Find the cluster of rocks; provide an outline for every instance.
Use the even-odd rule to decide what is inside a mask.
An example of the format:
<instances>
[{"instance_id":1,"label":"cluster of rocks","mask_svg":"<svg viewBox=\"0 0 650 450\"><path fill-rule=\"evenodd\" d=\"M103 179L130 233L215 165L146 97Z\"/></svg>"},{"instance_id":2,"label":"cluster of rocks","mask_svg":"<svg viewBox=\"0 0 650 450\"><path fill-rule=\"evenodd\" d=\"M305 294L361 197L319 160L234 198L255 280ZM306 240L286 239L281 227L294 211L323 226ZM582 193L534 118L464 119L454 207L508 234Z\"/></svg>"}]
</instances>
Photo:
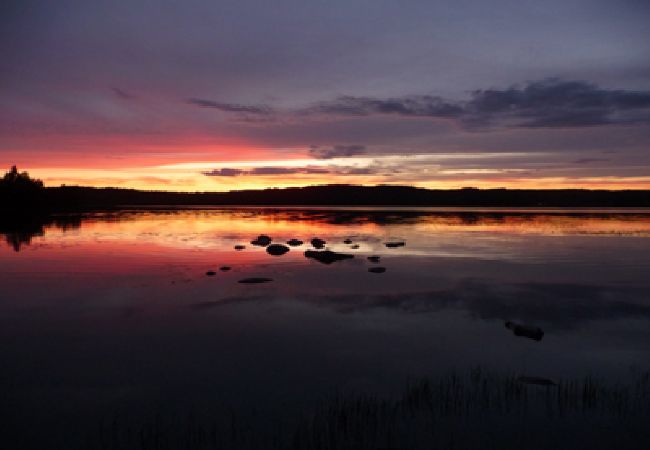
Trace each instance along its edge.
<instances>
[{"instance_id":1,"label":"cluster of rocks","mask_svg":"<svg viewBox=\"0 0 650 450\"><path fill-rule=\"evenodd\" d=\"M311 259L327 265L340 261L355 258L355 255L346 253L336 252L325 248L327 242L321 238L315 237L308 241L315 250L307 250L303 253L306 258ZM251 245L261 247L265 247L266 252L270 255L275 256L281 256L289 252L291 247L297 247L305 244L302 240L294 238L286 241L286 245L279 243L272 243L273 239L269 235L261 234L251 241ZM246 284L256 284L269 282L273 279L262 277L252 277L239 280L239 283ZM405 241L390 241L383 244L388 248L395 248L405 246ZM381 266L368 267L368 272L377 274L386 272L386 268ZM349 249L359 249L360 245L354 243L352 239L346 238L343 243L350 246ZM373 255L366 258L371 263L378 264L381 256ZM247 248L242 244L238 244L233 247L237 251L241 251ZM232 269L228 266L223 266L218 270L226 272ZM206 272L207 277L216 275L215 271L211 270Z\"/></svg>"}]
</instances>

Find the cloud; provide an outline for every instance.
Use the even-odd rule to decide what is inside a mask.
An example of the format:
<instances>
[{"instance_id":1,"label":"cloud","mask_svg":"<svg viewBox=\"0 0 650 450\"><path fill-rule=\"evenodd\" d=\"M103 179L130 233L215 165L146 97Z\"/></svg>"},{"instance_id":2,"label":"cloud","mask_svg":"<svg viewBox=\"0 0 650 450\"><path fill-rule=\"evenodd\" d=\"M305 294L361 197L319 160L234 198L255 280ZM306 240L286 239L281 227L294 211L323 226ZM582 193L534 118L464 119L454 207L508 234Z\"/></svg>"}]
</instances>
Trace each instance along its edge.
<instances>
[{"instance_id":1,"label":"cloud","mask_svg":"<svg viewBox=\"0 0 650 450\"><path fill-rule=\"evenodd\" d=\"M350 157L366 153L366 147L362 145L337 145L330 147L325 147L312 145L309 150L310 157L311 156L318 159L329 159L343 157Z\"/></svg>"},{"instance_id":2,"label":"cloud","mask_svg":"<svg viewBox=\"0 0 650 450\"><path fill-rule=\"evenodd\" d=\"M116 87L112 87L111 89L114 94L119 98L125 100L133 100L137 98L135 95L120 88Z\"/></svg>"},{"instance_id":3,"label":"cloud","mask_svg":"<svg viewBox=\"0 0 650 450\"><path fill-rule=\"evenodd\" d=\"M204 108L210 108L219 110L223 112L267 115L272 113L272 109L266 105L246 105L227 103L217 102L209 100L194 98L186 99L186 103Z\"/></svg>"},{"instance_id":4,"label":"cloud","mask_svg":"<svg viewBox=\"0 0 650 450\"><path fill-rule=\"evenodd\" d=\"M378 167L363 167L365 168L339 166L321 167L308 166L304 167L260 167L248 169L225 168L202 172L203 175L211 177L255 176L266 176L287 175L306 174L310 175L315 174L342 175L370 175L379 173L382 170Z\"/></svg>"},{"instance_id":5,"label":"cloud","mask_svg":"<svg viewBox=\"0 0 650 450\"><path fill-rule=\"evenodd\" d=\"M203 175L211 177L231 177L241 175L245 173L246 171L240 169L226 168L216 169L209 171L202 172Z\"/></svg>"},{"instance_id":6,"label":"cloud","mask_svg":"<svg viewBox=\"0 0 650 450\"><path fill-rule=\"evenodd\" d=\"M613 124L650 123L650 91L628 91L601 88L586 81L566 81L556 78L549 78L520 85L515 85L505 89L472 90L469 101L454 101L428 95L399 97L385 99L366 97L344 96L331 101L321 102L302 112L308 114L320 114L342 116L396 115L406 117L420 117L453 119L466 128L497 126L532 128L566 128Z\"/></svg>"},{"instance_id":7,"label":"cloud","mask_svg":"<svg viewBox=\"0 0 650 450\"><path fill-rule=\"evenodd\" d=\"M572 163L577 164L588 164L596 162L606 162L611 161L610 159L606 158L581 158L571 161Z\"/></svg>"}]
</instances>

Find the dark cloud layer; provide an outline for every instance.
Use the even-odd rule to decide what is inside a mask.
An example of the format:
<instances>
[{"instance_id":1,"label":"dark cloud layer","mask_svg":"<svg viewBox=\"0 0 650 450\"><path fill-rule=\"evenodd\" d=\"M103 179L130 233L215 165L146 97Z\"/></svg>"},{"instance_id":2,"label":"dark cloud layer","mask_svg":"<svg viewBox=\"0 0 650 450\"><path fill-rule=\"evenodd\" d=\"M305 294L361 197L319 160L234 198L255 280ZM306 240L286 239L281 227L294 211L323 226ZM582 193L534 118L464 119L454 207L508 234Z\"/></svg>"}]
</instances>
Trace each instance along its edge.
<instances>
[{"instance_id":1,"label":"dark cloud layer","mask_svg":"<svg viewBox=\"0 0 650 450\"><path fill-rule=\"evenodd\" d=\"M474 90L469 101L453 101L430 95L401 97L381 99L377 98L346 96L329 101L319 103L304 111L305 115L322 114L340 116L396 115L396 116L454 119L467 127L495 125L505 125L528 128L565 128L612 124L650 123L650 91L632 91L605 89L586 81L567 81L556 78L550 78L527 83L522 86L517 85L504 89Z\"/></svg>"},{"instance_id":2,"label":"dark cloud layer","mask_svg":"<svg viewBox=\"0 0 650 450\"><path fill-rule=\"evenodd\" d=\"M250 169L224 168L201 172L204 175L210 177L258 176L291 175L301 174L314 175L370 175L383 172L381 167L347 167L343 166L321 167L311 167L258 167Z\"/></svg>"},{"instance_id":3,"label":"dark cloud layer","mask_svg":"<svg viewBox=\"0 0 650 450\"><path fill-rule=\"evenodd\" d=\"M271 108L265 105L246 105L227 103L217 102L209 100L195 98L186 99L188 104L195 105L204 108L209 108L216 109L223 112L234 113L261 114L269 114L272 112Z\"/></svg>"},{"instance_id":4,"label":"dark cloud layer","mask_svg":"<svg viewBox=\"0 0 650 450\"><path fill-rule=\"evenodd\" d=\"M329 159L341 157L350 157L366 153L366 147L362 145L337 145L330 147L326 147L311 145L309 151L310 156L319 159Z\"/></svg>"}]
</instances>

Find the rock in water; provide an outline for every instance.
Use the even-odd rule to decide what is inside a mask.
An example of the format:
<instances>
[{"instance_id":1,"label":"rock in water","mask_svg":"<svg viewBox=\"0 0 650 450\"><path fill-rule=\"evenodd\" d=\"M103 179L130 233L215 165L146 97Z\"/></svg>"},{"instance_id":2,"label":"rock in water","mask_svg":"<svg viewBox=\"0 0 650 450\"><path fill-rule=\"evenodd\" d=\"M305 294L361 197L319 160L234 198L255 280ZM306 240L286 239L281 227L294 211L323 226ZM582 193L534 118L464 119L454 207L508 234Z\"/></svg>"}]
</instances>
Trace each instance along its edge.
<instances>
[{"instance_id":1,"label":"rock in water","mask_svg":"<svg viewBox=\"0 0 650 450\"><path fill-rule=\"evenodd\" d=\"M294 238L286 242L290 246L299 246L303 244L303 241Z\"/></svg>"},{"instance_id":2,"label":"rock in water","mask_svg":"<svg viewBox=\"0 0 650 450\"><path fill-rule=\"evenodd\" d=\"M538 327L519 324L509 321L505 322L505 327L511 330L515 336L520 336L539 341L543 338L544 334L543 330Z\"/></svg>"},{"instance_id":3,"label":"rock in water","mask_svg":"<svg viewBox=\"0 0 650 450\"><path fill-rule=\"evenodd\" d=\"M235 250L240 251L245 249L246 247L243 245L235 245L234 248Z\"/></svg>"},{"instance_id":4,"label":"rock in water","mask_svg":"<svg viewBox=\"0 0 650 450\"><path fill-rule=\"evenodd\" d=\"M314 259L324 264L331 264L338 261L354 258L354 255L339 253L328 250L320 251L308 250L304 253L304 257Z\"/></svg>"},{"instance_id":5,"label":"rock in water","mask_svg":"<svg viewBox=\"0 0 650 450\"><path fill-rule=\"evenodd\" d=\"M290 251L289 247L282 244L270 244L266 249L267 253L274 256L280 256Z\"/></svg>"},{"instance_id":6,"label":"rock in water","mask_svg":"<svg viewBox=\"0 0 650 450\"><path fill-rule=\"evenodd\" d=\"M272 238L266 235L259 235L255 240L251 241L252 246L253 245L265 247L269 245L272 241Z\"/></svg>"},{"instance_id":7,"label":"rock in water","mask_svg":"<svg viewBox=\"0 0 650 450\"><path fill-rule=\"evenodd\" d=\"M231 267L229 266L224 266L220 267L220 270L223 271L230 271L231 269Z\"/></svg>"},{"instance_id":8,"label":"rock in water","mask_svg":"<svg viewBox=\"0 0 650 450\"><path fill-rule=\"evenodd\" d=\"M238 281L239 283L246 284L256 284L265 283L273 281L271 278L259 277L252 277L248 278L245 278Z\"/></svg>"},{"instance_id":9,"label":"rock in water","mask_svg":"<svg viewBox=\"0 0 650 450\"><path fill-rule=\"evenodd\" d=\"M318 249L322 249L325 245L326 243L327 242L319 238L314 238L311 240L311 244L314 248Z\"/></svg>"},{"instance_id":10,"label":"rock in water","mask_svg":"<svg viewBox=\"0 0 650 450\"><path fill-rule=\"evenodd\" d=\"M380 259L380 256L369 256L367 257L368 261L375 263L379 263Z\"/></svg>"},{"instance_id":11,"label":"rock in water","mask_svg":"<svg viewBox=\"0 0 650 450\"><path fill-rule=\"evenodd\" d=\"M370 267L368 270L369 272L374 273L383 273L387 270L386 269L385 267Z\"/></svg>"},{"instance_id":12,"label":"rock in water","mask_svg":"<svg viewBox=\"0 0 650 450\"><path fill-rule=\"evenodd\" d=\"M346 239L342 242L345 244L352 244L352 240L350 239Z\"/></svg>"},{"instance_id":13,"label":"rock in water","mask_svg":"<svg viewBox=\"0 0 650 450\"><path fill-rule=\"evenodd\" d=\"M358 249L361 247L357 244L353 244L355 245L351 245L350 248L353 249Z\"/></svg>"},{"instance_id":14,"label":"rock in water","mask_svg":"<svg viewBox=\"0 0 650 450\"><path fill-rule=\"evenodd\" d=\"M214 271L207 271L206 274L208 276L212 276L216 275L216 272Z\"/></svg>"},{"instance_id":15,"label":"rock in water","mask_svg":"<svg viewBox=\"0 0 650 450\"><path fill-rule=\"evenodd\" d=\"M387 242L386 241L385 246L389 248L394 248L401 247L405 246L405 242L401 241L395 241L391 242Z\"/></svg>"}]
</instances>

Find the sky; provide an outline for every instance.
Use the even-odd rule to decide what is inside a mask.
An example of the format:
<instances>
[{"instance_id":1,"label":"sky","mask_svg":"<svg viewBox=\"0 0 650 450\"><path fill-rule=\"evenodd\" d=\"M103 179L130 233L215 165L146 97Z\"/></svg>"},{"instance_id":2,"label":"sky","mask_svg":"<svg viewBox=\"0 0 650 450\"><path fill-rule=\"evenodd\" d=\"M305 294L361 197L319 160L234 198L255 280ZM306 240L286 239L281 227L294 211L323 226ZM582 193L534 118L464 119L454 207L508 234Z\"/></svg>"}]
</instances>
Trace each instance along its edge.
<instances>
[{"instance_id":1,"label":"sky","mask_svg":"<svg viewBox=\"0 0 650 450\"><path fill-rule=\"evenodd\" d=\"M650 188L650 3L646 0L518 0L468 1L303 0L57 1L7 0L0 7L0 168L16 164L51 186L68 184L190 191L211 191L333 183L414 185L428 188L489 187L526 188Z\"/></svg>"}]
</instances>

